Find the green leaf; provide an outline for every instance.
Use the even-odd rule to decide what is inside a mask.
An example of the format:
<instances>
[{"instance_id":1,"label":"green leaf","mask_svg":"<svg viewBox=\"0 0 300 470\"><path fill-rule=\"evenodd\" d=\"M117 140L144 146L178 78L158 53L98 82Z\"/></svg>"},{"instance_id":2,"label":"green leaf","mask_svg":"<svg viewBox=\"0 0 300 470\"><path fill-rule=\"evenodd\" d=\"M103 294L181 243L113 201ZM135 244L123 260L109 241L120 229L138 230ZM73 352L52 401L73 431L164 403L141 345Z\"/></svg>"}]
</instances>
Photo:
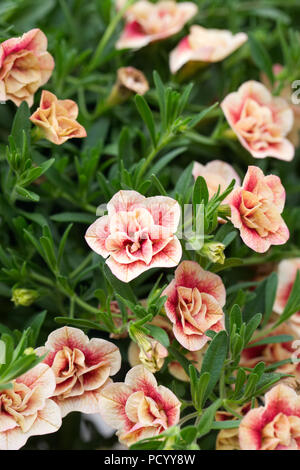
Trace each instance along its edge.
<instances>
[{"instance_id":1,"label":"green leaf","mask_svg":"<svg viewBox=\"0 0 300 470\"><path fill-rule=\"evenodd\" d=\"M273 306L275 301L277 289L278 281L278 277L277 273L273 272L267 279L265 295L265 309L263 321L262 326L263 327L267 324L270 318L271 314L273 310Z\"/></svg>"},{"instance_id":2,"label":"green leaf","mask_svg":"<svg viewBox=\"0 0 300 470\"><path fill-rule=\"evenodd\" d=\"M43 324L46 317L47 312L46 309L35 316L30 325L30 331L28 337L28 346L33 347L37 346L36 345L37 340L39 336L40 330Z\"/></svg>"},{"instance_id":3,"label":"green leaf","mask_svg":"<svg viewBox=\"0 0 300 470\"><path fill-rule=\"evenodd\" d=\"M96 217L92 215L87 213L75 212L60 212L62 213L52 215L50 219L56 222L65 222L70 223L70 222L86 224L90 224L94 222Z\"/></svg>"},{"instance_id":4,"label":"green leaf","mask_svg":"<svg viewBox=\"0 0 300 470\"><path fill-rule=\"evenodd\" d=\"M205 398L207 398L213 390L219 379L223 368L224 362L226 358L228 345L228 337L226 331L220 331L214 338L211 342L206 352L202 364L200 377L204 372L210 372L210 381L206 391Z\"/></svg>"},{"instance_id":5,"label":"green leaf","mask_svg":"<svg viewBox=\"0 0 300 470\"><path fill-rule=\"evenodd\" d=\"M197 428L194 426L186 426L186 427L182 429L180 434L182 439L188 444L191 444L195 439L197 435Z\"/></svg>"},{"instance_id":6,"label":"green leaf","mask_svg":"<svg viewBox=\"0 0 300 470\"><path fill-rule=\"evenodd\" d=\"M30 118L30 111L27 103L24 100L17 109L13 123L11 134L14 140L15 145L20 151L23 149L24 133L25 132L27 140L27 144L30 145L30 140L29 142L31 125Z\"/></svg>"},{"instance_id":7,"label":"green leaf","mask_svg":"<svg viewBox=\"0 0 300 470\"><path fill-rule=\"evenodd\" d=\"M273 85L274 82L274 77L272 64L272 60L266 49L264 47L261 42L256 39L250 32L248 35L248 39L250 46L251 54L254 61L258 68L264 71Z\"/></svg>"},{"instance_id":8,"label":"green leaf","mask_svg":"<svg viewBox=\"0 0 300 470\"><path fill-rule=\"evenodd\" d=\"M144 97L140 95L136 95L135 100L136 105L139 112L148 129L154 148L156 145L156 136L155 125L153 115Z\"/></svg>"},{"instance_id":9,"label":"green leaf","mask_svg":"<svg viewBox=\"0 0 300 470\"><path fill-rule=\"evenodd\" d=\"M246 347L246 349L250 349L261 345L270 344L281 343L285 343L293 341L293 336L289 335L280 335L274 336L276 335L268 337L267 337L260 340L256 342L249 344Z\"/></svg>"},{"instance_id":10,"label":"green leaf","mask_svg":"<svg viewBox=\"0 0 300 470\"><path fill-rule=\"evenodd\" d=\"M236 420L222 421L217 421L213 422L212 427L212 429L216 430L227 429L232 429L239 428L240 424L241 424L241 420L237 419Z\"/></svg>"},{"instance_id":11,"label":"green leaf","mask_svg":"<svg viewBox=\"0 0 300 470\"><path fill-rule=\"evenodd\" d=\"M198 434L198 438L208 433L212 428L216 412L221 406L222 404L222 399L218 399L204 411L203 415L202 415L197 428Z\"/></svg>"},{"instance_id":12,"label":"green leaf","mask_svg":"<svg viewBox=\"0 0 300 470\"><path fill-rule=\"evenodd\" d=\"M256 315L251 318L246 327L245 338L244 342L245 346L248 344L252 337L252 336L260 324L261 323L262 315L263 314L257 313Z\"/></svg>"},{"instance_id":13,"label":"green leaf","mask_svg":"<svg viewBox=\"0 0 300 470\"><path fill-rule=\"evenodd\" d=\"M83 319L78 319L67 317L55 317L54 319L56 323L67 325L71 325L80 328L90 329L103 330L107 331L106 330L100 323L97 323L89 320Z\"/></svg>"},{"instance_id":14,"label":"green leaf","mask_svg":"<svg viewBox=\"0 0 300 470\"><path fill-rule=\"evenodd\" d=\"M157 326L149 324L147 324L146 327L150 332L150 335L165 347L168 348L170 344L169 338L168 335L165 330Z\"/></svg>"}]
</instances>

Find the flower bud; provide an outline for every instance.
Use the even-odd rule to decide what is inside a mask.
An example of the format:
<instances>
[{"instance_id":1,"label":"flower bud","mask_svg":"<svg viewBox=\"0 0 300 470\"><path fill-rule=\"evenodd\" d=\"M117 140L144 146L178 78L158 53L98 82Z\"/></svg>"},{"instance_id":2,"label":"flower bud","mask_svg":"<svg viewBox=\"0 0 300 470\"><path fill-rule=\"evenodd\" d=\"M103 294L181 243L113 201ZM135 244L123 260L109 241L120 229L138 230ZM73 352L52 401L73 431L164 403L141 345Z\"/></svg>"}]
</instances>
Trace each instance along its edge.
<instances>
[{"instance_id":1,"label":"flower bud","mask_svg":"<svg viewBox=\"0 0 300 470\"><path fill-rule=\"evenodd\" d=\"M136 94L143 95L149 90L149 85L147 80L142 72L137 69L133 67L123 67L118 69L117 76L117 80L115 84L112 89L111 93L106 102L106 106L113 106L121 103L129 99L132 94Z\"/></svg>"},{"instance_id":2,"label":"flower bud","mask_svg":"<svg viewBox=\"0 0 300 470\"><path fill-rule=\"evenodd\" d=\"M141 348L139 358L141 362L150 372L154 373L160 370L163 366L165 357L169 354L165 347L155 340L150 339L148 343L147 348Z\"/></svg>"},{"instance_id":3,"label":"flower bud","mask_svg":"<svg viewBox=\"0 0 300 470\"><path fill-rule=\"evenodd\" d=\"M209 242L204 245L201 251L201 254L207 258L212 262L215 263L224 264L225 258L224 252L225 246L225 245L219 242Z\"/></svg>"},{"instance_id":4,"label":"flower bud","mask_svg":"<svg viewBox=\"0 0 300 470\"><path fill-rule=\"evenodd\" d=\"M15 306L19 306L19 305L28 307L29 306L35 302L35 301L39 296L38 292L37 291L23 288L18 288L13 290L11 301L14 302Z\"/></svg>"}]
</instances>

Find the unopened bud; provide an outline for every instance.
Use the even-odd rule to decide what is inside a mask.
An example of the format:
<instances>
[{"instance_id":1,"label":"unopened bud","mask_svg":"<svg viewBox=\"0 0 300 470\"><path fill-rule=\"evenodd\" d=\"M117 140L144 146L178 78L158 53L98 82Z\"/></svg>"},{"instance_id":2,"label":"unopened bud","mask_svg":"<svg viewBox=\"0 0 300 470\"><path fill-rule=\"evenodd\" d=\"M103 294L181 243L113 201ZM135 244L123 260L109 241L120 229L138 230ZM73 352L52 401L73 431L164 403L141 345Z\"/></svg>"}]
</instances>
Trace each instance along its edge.
<instances>
[{"instance_id":1,"label":"unopened bud","mask_svg":"<svg viewBox=\"0 0 300 470\"><path fill-rule=\"evenodd\" d=\"M24 352L25 355L29 355L34 354L34 349L31 347L29 347L25 349Z\"/></svg>"},{"instance_id":2,"label":"unopened bud","mask_svg":"<svg viewBox=\"0 0 300 470\"><path fill-rule=\"evenodd\" d=\"M215 263L224 264L225 258L224 252L225 246L225 245L219 242L209 242L204 245L201 251L201 254L207 258L212 262Z\"/></svg>"},{"instance_id":3,"label":"unopened bud","mask_svg":"<svg viewBox=\"0 0 300 470\"><path fill-rule=\"evenodd\" d=\"M35 301L39 296L38 292L37 291L23 288L18 288L13 290L11 301L14 302L15 306L20 306L18 305L25 306L29 306L35 302Z\"/></svg>"},{"instance_id":4,"label":"unopened bud","mask_svg":"<svg viewBox=\"0 0 300 470\"><path fill-rule=\"evenodd\" d=\"M146 348L144 347L140 349L139 358L141 362L150 372L154 373L160 370L163 366L165 357L167 357L168 353L167 349L161 344L155 340L149 339L148 343Z\"/></svg>"},{"instance_id":5,"label":"unopened bud","mask_svg":"<svg viewBox=\"0 0 300 470\"><path fill-rule=\"evenodd\" d=\"M135 94L144 95L149 89L149 84L143 73L137 69L133 67L123 67L118 69L117 76L117 80L115 84L112 89L111 93L107 100L107 105L112 106L119 104L129 99L131 95Z\"/></svg>"}]
</instances>

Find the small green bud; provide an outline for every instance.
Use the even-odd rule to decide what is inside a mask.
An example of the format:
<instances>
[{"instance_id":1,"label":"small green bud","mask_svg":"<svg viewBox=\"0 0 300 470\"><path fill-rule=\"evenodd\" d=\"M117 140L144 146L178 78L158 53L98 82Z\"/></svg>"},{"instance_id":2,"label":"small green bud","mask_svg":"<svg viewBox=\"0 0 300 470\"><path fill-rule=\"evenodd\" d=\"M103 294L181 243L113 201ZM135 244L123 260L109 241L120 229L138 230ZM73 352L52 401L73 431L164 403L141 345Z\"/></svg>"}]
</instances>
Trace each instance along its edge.
<instances>
[{"instance_id":1,"label":"small green bud","mask_svg":"<svg viewBox=\"0 0 300 470\"><path fill-rule=\"evenodd\" d=\"M25 355L29 355L34 354L34 349L31 347L29 347L25 349L24 352Z\"/></svg>"},{"instance_id":2,"label":"small green bud","mask_svg":"<svg viewBox=\"0 0 300 470\"><path fill-rule=\"evenodd\" d=\"M209 242L204 245L201 251L201 255L205 256L207 258L212 262L215 263L224 264L225 258L224 252L225 246L225 245L219 242Z\"/></svg>"},{"instance_id":3,"label":"small green bud","mask_svg":"<svg viewBox=\"0 0 300 470\"><path fill-rule=\"evenodd\" d=\"M14 302L15 306L20 306L18 305L25 306L30 306L39 296L38 292L37 291L23 288L18 288L13 290L11 301Z\"/></svg>"}]
</instances>

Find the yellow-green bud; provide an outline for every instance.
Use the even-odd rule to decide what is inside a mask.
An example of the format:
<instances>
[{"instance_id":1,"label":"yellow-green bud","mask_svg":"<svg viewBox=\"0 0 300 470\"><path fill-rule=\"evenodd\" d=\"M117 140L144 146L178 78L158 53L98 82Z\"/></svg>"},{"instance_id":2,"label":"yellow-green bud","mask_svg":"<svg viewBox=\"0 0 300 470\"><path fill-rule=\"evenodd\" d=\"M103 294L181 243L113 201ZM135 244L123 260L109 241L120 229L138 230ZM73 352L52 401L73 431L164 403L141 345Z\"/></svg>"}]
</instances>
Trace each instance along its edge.
<instances>
[{"instance_id":1,"label":"yellow-green bud","mask_svg":"<svg viewBox=\"0 0 300 470\"><path fill-rule=\"evenodd\" d=\"M225 258L224 252L225 246L225 245L219 242L209 242L204 245L201 251L201 254L207 258L212 262L215 263L224 264Z\"/></svg>"},{"instance_id":2,"label":"yellow-green bud","mask_svg":"<svg viewBox=\"0 0 300 470\"><path fill-rule=\"evenodd\" d=\"M30 306L39 296L39 295L37 291L23 288L18 288L13 290L11 301L14 302L15 306Z\"/></svg>"},{"instance_id":3,"label":"yellow-green bud","mask_svg":"<svg viewBox=\"0 0 300 470\"><path fill-rule=\"evenodd\" d=\"M29 355L34 354L34 349L31 347L29 347L25 349L24 352L25 355Z\"/></svg>"}]
</instances>

